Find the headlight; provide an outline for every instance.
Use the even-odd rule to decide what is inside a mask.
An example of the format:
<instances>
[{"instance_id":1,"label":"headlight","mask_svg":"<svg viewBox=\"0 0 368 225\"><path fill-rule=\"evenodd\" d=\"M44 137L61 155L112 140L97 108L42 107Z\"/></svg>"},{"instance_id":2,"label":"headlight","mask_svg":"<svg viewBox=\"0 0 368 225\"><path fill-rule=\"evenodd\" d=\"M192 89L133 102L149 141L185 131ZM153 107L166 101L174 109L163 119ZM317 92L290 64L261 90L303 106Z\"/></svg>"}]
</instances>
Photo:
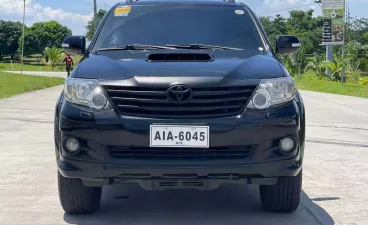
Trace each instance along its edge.
<instances>
[{"instance_id":1,"label":"headlight","mask_svg":"<svg viewBox=\"0 0 368 225\"><path fill-rule=\"evenodd\" d=\"M266 109L272 106L283 103L291 101L295 96L295 86L293 78L289 77L282 77L284 78L267 79L261 80L261 82L254 93L247 107L248 108L262 109Z\"/></svg>"},{"instance_id":2,"label":"headlight","mask_svg":"<svg viewBox=\"0 0 368 225\"><path fill-rule=\"evenodd\" d=\"M66 100L72 103L81 105L89 107L96 110L101 110L111 108L108 100L101 88L97 80L84 79L72 78L67 78L65 84L65 89L64 91Z\"/></svg>"}]
</instances>

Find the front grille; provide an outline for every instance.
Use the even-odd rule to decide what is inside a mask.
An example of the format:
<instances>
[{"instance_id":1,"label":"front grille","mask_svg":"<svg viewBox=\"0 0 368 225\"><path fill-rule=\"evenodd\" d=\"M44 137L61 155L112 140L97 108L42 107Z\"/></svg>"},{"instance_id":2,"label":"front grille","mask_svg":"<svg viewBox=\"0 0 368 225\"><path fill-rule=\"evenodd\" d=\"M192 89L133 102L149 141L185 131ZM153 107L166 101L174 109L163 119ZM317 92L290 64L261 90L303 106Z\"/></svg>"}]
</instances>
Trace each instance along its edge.
<instances>
[{"instance_id":1,"label":"front grille","mask_svg":"<svg viewBox=\"0 0 368 225\"><path fill-rule=\"evenodd\" d=\"M180 148L176 147L172 148L162 148L140 147L113 146L112 146L108 146L107 149L110 156L117 159L125 159L148 160L210 160L233 159L242 159L247 157L251 154L252 146L244 146L222 147L211 147L206 149L202 148Z\"/></svg>"},{"instance_id":2,"label":"front grille","mask_svg":"<svg viewBox=\"0 0 368 225\"><path fill-rule=\"evenodd\" d=\"M103 86L114 104L121 114L132 116L152 118L186 119L193 118L213 118L233 116L238 115L243 111L245 106L256 87L257 86L244 86L222 87L214 87L192 88L193 93L193 97L190 101L180 104L169 101L166 95L167 88L163 88L122 86Z\"/></svg>"}]
</instances>

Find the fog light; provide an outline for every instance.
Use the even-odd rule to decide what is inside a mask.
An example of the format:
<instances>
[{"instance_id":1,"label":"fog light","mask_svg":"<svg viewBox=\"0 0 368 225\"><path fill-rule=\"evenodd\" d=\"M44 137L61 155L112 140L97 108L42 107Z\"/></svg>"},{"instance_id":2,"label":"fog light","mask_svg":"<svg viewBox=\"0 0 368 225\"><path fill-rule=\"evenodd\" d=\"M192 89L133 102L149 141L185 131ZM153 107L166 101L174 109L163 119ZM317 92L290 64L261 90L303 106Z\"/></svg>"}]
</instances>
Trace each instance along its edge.
<instances>
[{"instance_id":1,"label":"fog light","mask_svg":"<svg viewBox=\"0 0 368 225\"><path fill-rule=\"evenodd\" d=\"M293 139L289 137L284 137L286 138L281 139L280 144L280 148L283 152L288 153L292 153L290 152L294 151L296 143L295 143L294 139Z\"/></svg>"},{"instance_id":2,"label":"fog light","mask_svg":"<svg viewBox=\"0 0 368 225\"><path fill-rule=\"evenodd\" d=\"M79 140L73 137L69 137L65 139L64 143L66 150L70 153L75 154L79 151L80 145L79 141L77 141Z\"/></svg>"}]
</instances>

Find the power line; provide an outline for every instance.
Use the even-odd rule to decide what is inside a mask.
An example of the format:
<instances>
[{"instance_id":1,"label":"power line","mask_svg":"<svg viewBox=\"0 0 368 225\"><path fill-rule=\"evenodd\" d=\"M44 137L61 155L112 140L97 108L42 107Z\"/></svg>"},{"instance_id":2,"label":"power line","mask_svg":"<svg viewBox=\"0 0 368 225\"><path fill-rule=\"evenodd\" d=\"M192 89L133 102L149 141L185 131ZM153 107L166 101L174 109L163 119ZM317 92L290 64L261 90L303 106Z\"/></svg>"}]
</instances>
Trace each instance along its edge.
<instances>
[{"instance_id":1,"label":"power line","mask_svg":"<svg viewBox=\"0 0 368 225\"><path fill-rule=\"evenodd\" d=\"M262 15L274 13L284 11L295 9L304 7L314 5L318 3L312 3L310 4L302 5L294 7L284 9L272 11L258 14L256 15Z\"/></svg>"}]
</instances>

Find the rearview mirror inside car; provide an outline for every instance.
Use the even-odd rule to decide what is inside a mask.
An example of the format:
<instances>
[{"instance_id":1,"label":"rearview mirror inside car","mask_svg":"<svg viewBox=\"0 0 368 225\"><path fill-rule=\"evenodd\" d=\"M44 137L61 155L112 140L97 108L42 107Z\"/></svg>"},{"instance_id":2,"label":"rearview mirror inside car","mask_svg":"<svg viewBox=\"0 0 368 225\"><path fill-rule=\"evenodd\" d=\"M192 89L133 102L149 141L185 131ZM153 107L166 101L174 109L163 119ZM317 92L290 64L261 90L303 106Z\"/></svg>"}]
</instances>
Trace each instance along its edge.
<instances>
[{"instance_id":1,"label":"rearview mirror inside car","mask_svg":"<svg viewBox=\"0 0 368 225\"><path fill-rule=\"evenodd\" d=\"M283 54L292 54L297 52L301 46L301 43L297 37L292 35L280 35L276 37L276 53Z\"/></svg>"},{"instance_id":2,"label":"rearview mirror inside car","mask_svg":"<svg viewBox=\"0 0 368 225\"><path fill-rule=\"evenodd\" d=\"M76 55L78 55L85 54L86 50L86 38L83 36L69 36L65 38L62 44L62 47L67 54Z\"/></svg>"}]
</instances>

